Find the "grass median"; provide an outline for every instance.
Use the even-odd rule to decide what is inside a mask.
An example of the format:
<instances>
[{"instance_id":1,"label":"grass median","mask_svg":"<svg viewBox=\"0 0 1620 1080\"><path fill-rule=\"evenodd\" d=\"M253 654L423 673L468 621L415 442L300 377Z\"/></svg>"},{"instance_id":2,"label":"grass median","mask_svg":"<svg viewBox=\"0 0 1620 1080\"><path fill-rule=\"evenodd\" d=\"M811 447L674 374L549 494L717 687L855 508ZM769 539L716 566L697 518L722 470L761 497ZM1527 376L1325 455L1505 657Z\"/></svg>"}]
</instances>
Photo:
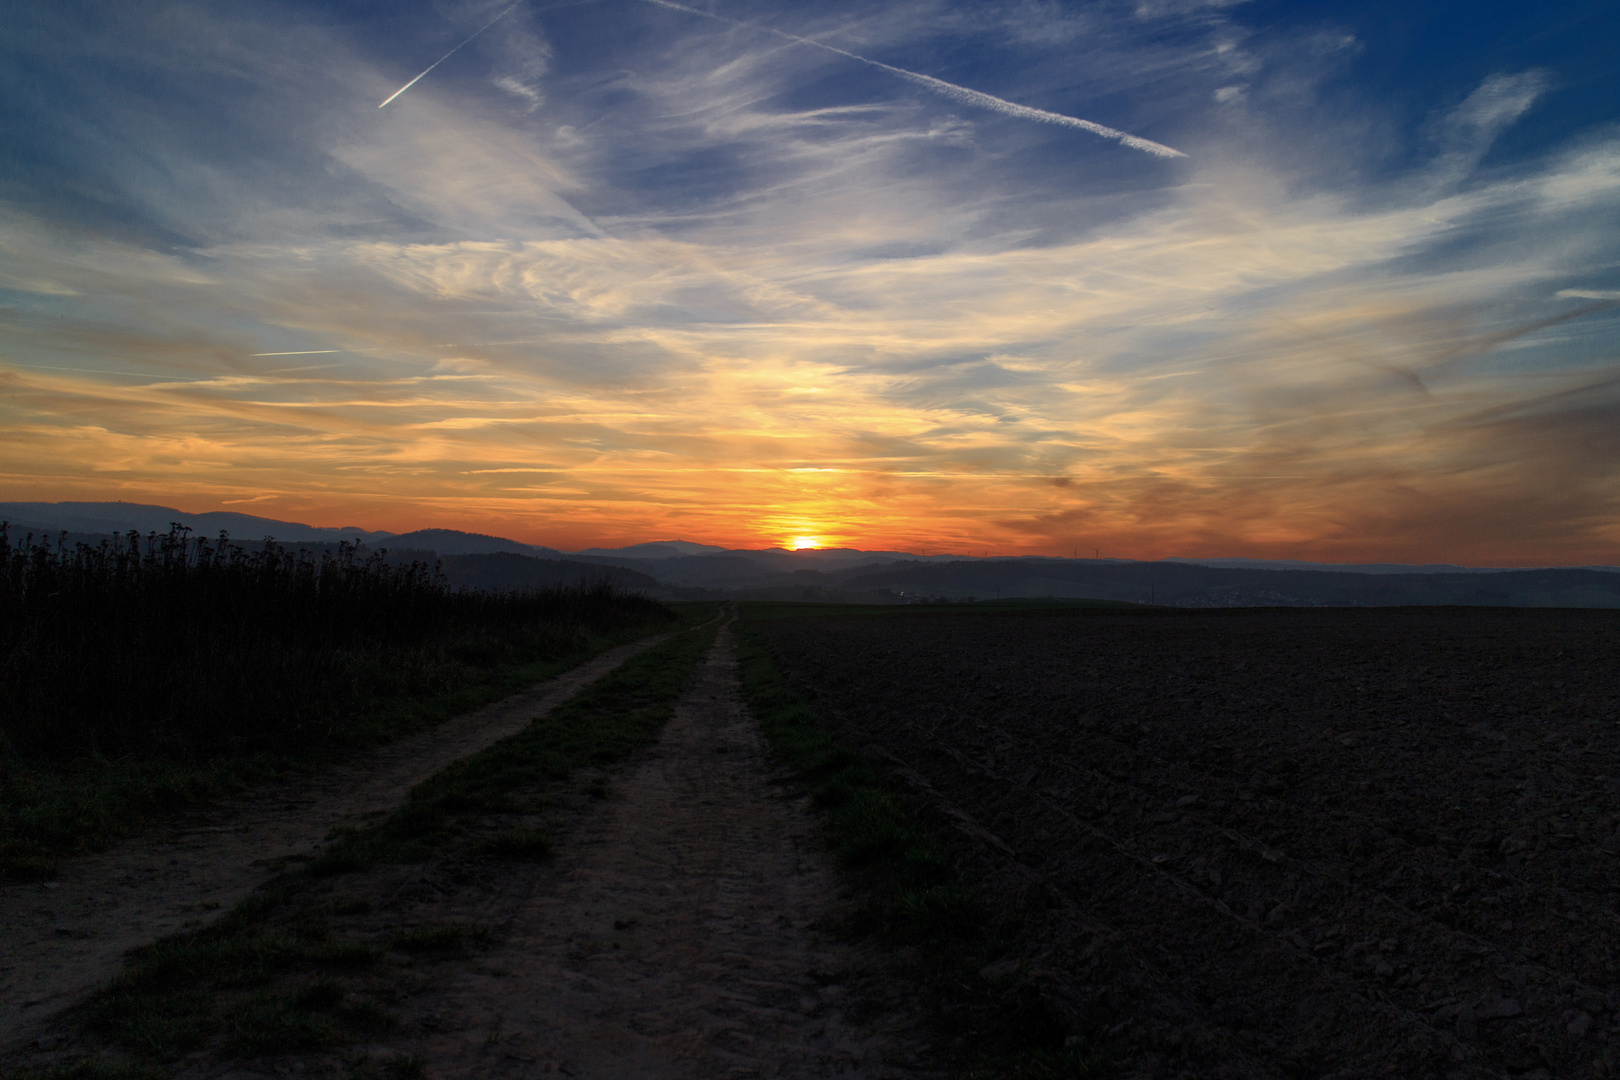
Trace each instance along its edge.
<instances>
[{"instance_id":1,"label":"grass median","mask_svg":"<svg viewBox=\"0 0 1620 1080\"><path fill-rule=\"evenodd\" d=\"M319 877L349 872L381 862L429 858L464 831L466 819L518 810L512 792L535 782L559 782L580 766L614 764L653 740L673 713L674 705L692 672L713 643L715 628L684 633L634 658L521 731L449 767L415 787L401 807L376 827L344 837L326 848L308 865L307 873Z\"/></svg>"}]
</instances>

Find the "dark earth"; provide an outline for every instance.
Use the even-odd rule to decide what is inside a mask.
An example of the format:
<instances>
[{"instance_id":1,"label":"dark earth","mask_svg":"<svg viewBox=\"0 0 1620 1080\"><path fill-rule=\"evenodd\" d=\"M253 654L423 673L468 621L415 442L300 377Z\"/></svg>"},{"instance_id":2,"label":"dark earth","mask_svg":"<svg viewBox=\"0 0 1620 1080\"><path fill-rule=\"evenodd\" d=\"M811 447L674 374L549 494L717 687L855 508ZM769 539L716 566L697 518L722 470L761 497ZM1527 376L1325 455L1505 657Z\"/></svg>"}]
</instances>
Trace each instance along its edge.
<instances>
[{"instance_id":1,"label":"dark earth","mask_svg":"<svg viewBox=\"0 0 1620 1080\"><path fill-rule=\"evenodd\" d=\"M837 617L758 622L782 667L844 740L889 763L918 806L945 825L959 857L1004 917L1022 920L1025 951L1002 968L1035 985L1084 1044L1108 1048L1124 1075L1266 1077L1620 1077L1620 612L1433 608Z\"/></svg>"}]
</instances>

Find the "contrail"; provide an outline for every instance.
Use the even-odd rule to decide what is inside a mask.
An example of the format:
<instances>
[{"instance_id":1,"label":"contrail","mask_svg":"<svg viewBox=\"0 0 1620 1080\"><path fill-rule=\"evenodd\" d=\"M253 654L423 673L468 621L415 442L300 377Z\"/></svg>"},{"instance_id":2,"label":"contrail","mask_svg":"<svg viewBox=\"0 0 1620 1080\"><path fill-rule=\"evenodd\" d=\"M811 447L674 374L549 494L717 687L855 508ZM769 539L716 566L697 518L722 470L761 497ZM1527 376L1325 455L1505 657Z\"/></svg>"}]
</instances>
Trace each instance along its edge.
<instances>
[{"instance_id":1,"label":"contrail","mask_svg":"<svg viewBox=\"0 0 1620 1080\"><path fill-rule=\"evenodd\" d=\"M256 353L247 355L254 357L266 357L312 355L347 353L361 353L379 351L389 351L403 346L379 347L351 349L330 349ZM422 348L467 348L540 343L542 339L516 339L511 340L465 343L448 343L416 346Z\"/></svg>"},{"instance_id":2,"label":"contrail","mask_svg":"<svg viewBox=\"0 0 1620 1080\"><path fill-rule=\"evenodd\" d=\"M1102 137L1115 140L1128 147L1166 158L1180 158L1188 155L1167 146L1090 121L1019 104L930 76L889 65L815 40L802 37L766 26L745 22L687 6L670 0L644 0L648 3L744 28L766 32L786 40L830 52L891 73L961 103L980 107L1014 117L1083 130Z\"/></svg>"},{"instance_id":3,"label":"contrail","mask_svg":"<svg viewBox=\"0 0 1620 1080\"><path fill-rule=\"evenodd\" d=\"M517 0L452 49L417 76L408 82L379 105L379 109L389 104L456 52L523 3L525 0Z\"/></svg>"}]
</instances>

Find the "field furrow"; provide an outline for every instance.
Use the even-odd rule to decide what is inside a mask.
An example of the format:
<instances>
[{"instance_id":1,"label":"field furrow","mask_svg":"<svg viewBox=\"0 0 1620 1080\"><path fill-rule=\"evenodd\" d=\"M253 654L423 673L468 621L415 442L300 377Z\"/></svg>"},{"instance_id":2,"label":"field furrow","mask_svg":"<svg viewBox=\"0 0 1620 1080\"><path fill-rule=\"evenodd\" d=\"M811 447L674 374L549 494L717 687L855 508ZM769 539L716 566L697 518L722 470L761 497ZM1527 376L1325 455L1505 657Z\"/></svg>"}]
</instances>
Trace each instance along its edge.
<instances>
[{"instance_id":1,"label":"field furrow","mask_svg":"<svg viewBox=\"0 0 1620 1080\"><path fill-rule=\"evenodd\" d=\"M782 664L851 745L868 745L903 763L918 797L970 817L994 842L967 845L991 891L1031 925L1028 965L1081 1026L1116 1028L1157 1075L1190 1068L1202 1075L1454 1075L1606 1075L1614 1055L1620 888L1620 675L1613 662L1620 621L1598 612L1389 611L1355 612L927 617L774 621L760 624Z\"/></svg>"}]
</instances>

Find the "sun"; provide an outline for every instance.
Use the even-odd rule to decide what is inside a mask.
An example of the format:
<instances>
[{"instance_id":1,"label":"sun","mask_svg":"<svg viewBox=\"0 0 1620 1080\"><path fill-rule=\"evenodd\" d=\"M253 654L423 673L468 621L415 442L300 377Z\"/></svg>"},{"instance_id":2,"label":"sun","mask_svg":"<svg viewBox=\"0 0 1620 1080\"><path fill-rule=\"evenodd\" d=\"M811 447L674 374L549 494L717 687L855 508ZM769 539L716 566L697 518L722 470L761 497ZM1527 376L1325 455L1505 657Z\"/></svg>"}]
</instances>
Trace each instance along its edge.
<instances>
[{"instance_id":1,"label":"sun","mask_svg":"<svg viewBox=\"0 0 1620 1080\"><path fill-rule=\"evenodd\" d=\"M792 550L799 551L812 550L820 547L820 538L813 536L799 536L792 539Z\"/></svg>"}]
</instances>

